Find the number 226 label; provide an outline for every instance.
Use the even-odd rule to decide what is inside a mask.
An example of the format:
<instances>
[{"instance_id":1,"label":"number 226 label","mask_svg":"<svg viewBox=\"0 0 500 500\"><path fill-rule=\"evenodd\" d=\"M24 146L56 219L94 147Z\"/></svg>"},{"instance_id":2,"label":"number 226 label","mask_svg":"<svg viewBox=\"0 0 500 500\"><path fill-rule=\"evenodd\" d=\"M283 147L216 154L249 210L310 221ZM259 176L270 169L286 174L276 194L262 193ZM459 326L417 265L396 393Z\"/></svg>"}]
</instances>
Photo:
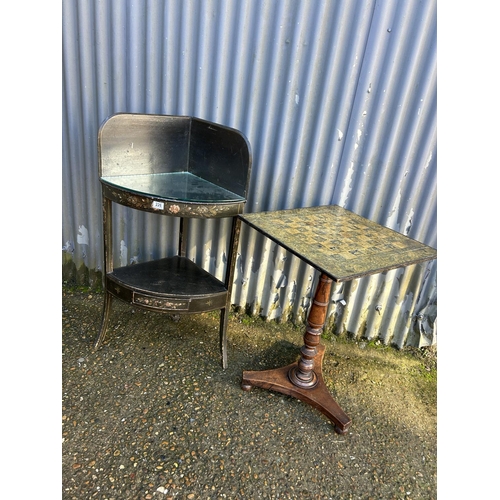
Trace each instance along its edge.
<instances>
[{"instance_id":1,"label":"number 226 label","mask_svg":"<svg viewBox=\"0 0 500 500\"><path fill-rule=\"evenodd\" d=\"M163 210L164 208L164 203L162 202L157 201L153 201L152 204L152 208L157 209Z\"/></svg>"}]
</instances>

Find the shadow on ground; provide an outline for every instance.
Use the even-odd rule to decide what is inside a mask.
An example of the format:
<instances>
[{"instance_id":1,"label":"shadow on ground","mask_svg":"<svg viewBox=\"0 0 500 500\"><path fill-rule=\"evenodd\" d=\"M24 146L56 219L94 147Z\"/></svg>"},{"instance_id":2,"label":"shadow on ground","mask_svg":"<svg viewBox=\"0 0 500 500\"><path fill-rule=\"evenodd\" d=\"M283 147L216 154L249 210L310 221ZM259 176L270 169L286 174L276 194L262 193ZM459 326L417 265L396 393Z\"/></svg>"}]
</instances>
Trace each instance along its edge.
<instances>
[{"instance_id":1,"label":"shadow on ground","mask_svg":"<svg viewBox=\"0 0 500 500\"><path fill-rule=\"evenodd\" d=\"M436 499L436 356L429 350L398 351L390 347L339 339L322 341L326 347L322 375L333 396L354 422L345 436L336 435L330 422L315 409L290 397L256 388L244 393L240 387L242 371L273 368L295 361L304 331L291 325L231 315L229 329L229 367L224 372L219 363L218 314L185 315L178 320L166 315L141 311L115 300L108 335L103 347L95 353L92 348L100 324L103 295L63 289L62 386L62 499L69 499L261 499Z\"/></svg>"}]
</instances>

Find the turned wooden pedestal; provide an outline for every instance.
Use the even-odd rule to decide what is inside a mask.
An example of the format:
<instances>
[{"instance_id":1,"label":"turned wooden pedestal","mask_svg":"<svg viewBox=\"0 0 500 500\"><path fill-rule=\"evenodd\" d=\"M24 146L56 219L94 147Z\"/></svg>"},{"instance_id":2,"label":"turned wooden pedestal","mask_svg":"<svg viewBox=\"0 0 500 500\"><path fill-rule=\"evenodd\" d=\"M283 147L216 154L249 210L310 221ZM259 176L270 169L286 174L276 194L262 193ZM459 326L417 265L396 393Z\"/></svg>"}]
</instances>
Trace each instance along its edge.
<instances>
[{"instance_id":1,"label":"turned wooden pedestal","mask_svg":"<svg viewBox=\"0 0 500 500\"><path fill-rule=\"evenodd\" d=\"M292 396L307 403L316 408L329 418L334 423L336 432L340 434L346 433L351 421L330 394L324 382L322 375L322 364L325 347L319 343L325 321L332 280L325 275L321 275L315 294L314 300L308 317L306 331L304 335L304 344L301 350L301 355L298 361L282 368L263 371L243 371L242 388L249 391L254 386L275 391Z\"/></svg>"}]
</instances>

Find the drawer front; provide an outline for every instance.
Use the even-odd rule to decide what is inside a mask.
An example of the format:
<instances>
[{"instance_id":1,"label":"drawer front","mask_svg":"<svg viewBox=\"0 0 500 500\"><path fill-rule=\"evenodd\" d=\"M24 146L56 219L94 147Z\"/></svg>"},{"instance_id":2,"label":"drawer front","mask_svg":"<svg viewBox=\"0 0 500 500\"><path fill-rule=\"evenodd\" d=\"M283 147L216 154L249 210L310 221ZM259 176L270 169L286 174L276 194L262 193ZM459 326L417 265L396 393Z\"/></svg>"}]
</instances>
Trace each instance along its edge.
<instances>
[{"instance_id":1,"label":"drawer front","mask_svg":"<svg viewBox=\"0 0 500 500\"><path fill-rule=\"evenodd\" d=\"M142 294L135 292L134 291L132 301L133 303L147 308L166 310L185 311L189 310L190 299L182 299L164 298Z\"/></svg>"}]
</instances>

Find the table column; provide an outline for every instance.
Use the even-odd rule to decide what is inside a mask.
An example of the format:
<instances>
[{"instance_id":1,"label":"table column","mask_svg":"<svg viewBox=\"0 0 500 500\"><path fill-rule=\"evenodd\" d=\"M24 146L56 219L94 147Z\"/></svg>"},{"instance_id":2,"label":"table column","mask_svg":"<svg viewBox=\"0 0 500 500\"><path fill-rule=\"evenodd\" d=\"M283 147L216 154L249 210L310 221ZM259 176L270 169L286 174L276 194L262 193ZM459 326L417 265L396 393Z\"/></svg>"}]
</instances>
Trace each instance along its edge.
<instances>
[{"instance_id":1,"label":"table column","mask_svg":"<svg viewBox=\"0 0 500 500\"><path fill-rule=\"evenodd\" d=\"M242 389L249 390L253 386L271 390L291 396L303 401L319 410L333 422L336 433L345 434L350 426L351 421L331 395L324 382L322 375L322 364L325 347L320 342L320 338L325 322L332 281L327 275L322 274L316 289L313 302L308 316L306 330L303 338L304 344L301 349L300 359L290 365L276 369L261 371L243 371Z\"/></svg>"}]
</instances>

